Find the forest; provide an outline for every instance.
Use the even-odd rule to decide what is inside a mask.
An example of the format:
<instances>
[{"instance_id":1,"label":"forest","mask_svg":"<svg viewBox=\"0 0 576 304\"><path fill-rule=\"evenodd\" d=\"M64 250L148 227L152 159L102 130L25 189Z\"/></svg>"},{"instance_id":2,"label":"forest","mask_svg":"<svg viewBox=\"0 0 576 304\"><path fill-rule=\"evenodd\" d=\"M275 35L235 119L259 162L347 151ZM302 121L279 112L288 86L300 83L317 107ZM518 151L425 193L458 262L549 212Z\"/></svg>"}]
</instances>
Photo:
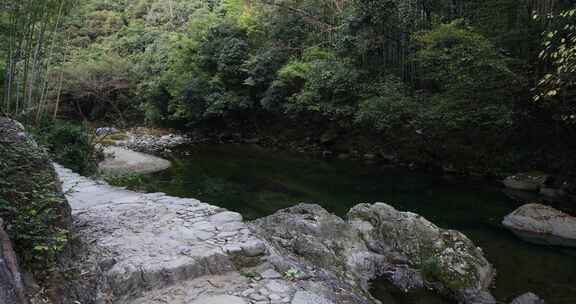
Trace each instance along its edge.
<instances>
[{"instance_id":1,"label":"forest","mask_svg":"<svg viewBox=\"0 0 576 304\"><path fill-rule=\"evenodd\" d=\"M575 304L574 279L576 231L576 0L0 0L0 303L17 304L42 303L176 303L199 304L224 303L387 303L544 304L532 290L553 304ZM203 278L233 269L220 283ZM127 173L111 174L108 167L128 167ZM201 295L222 292L203 302ZM152 166L152 170L141 170L139 161Z\"/></svg>"},{"instance_id":2,"label":"forest","mask_svg":"<svg viewBox=\"0 0 576 304\"><path fill-rule=\"evenodd\" d=\"M396 1L341 0L321 1L224 0L220 1L182 0L159 1L95 0L86 1L54 0L45 2L4 0L0 24L3 88L2 112L37 123L53 119L94 122L113 121L125 126L142 124L173 127L183 130L239 130L250 133L282 134L285 129L295 130L284 140L310 136L340 143L326 149L345 151L347 145L357 145L361 151L385 151L408 161L488 174L520 169L542 168L566 174L573 169L575 118L575 13L572 1L552 0L501 0L479 1L418 0ZM311 135L309 130L324 130Z\"/></svg>"}]
</instances>

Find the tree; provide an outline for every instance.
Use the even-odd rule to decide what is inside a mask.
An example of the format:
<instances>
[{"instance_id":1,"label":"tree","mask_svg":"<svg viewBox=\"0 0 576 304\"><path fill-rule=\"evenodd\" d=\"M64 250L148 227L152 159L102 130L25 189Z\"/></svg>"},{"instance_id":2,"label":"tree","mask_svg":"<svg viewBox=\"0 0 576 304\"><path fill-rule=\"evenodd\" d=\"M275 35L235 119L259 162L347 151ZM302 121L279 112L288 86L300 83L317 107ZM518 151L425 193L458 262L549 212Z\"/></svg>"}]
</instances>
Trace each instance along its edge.
<instances>
[{"instance_id":1,"label":"tree","mask_svg":"<svg viewBox=\"0 0 576 304\"><path fill-rule=\"evenodd\" d=\"M4 0L0 5L2 12L0 16L3 25L0 29L3 33L5 43L5 72L3 101L2 105L4 113L14 116L23 117L36 117L37 121L45 110L44 97L49 84L47 80L56 39L60 38L57 34L61 27L62 18L74 4L74 0L48 0L44 1L24 0Z\"/></svg>"},{"instance_id":2,"label":"tree","mask_svg":"<svg viewBox=\"0 0 576 304\"><path fill-rule=\"evenodd\" d=\"M520 89L522 84L521 79L507 66L508 60L498 52L496 48L489 40L472 29L463 25L458 20L447 24L441 24L431 30L418 33L414 38L418 49L414 55L414 59L418 66L423 91L429 99L426 105L431 129L439 127L444 129L486 131L509 127L512 122L512 107L516 90Z\"/></svg>"},{"instance_id":3,"label":"tree","mask_svg":"<svg viewBox=\"0 0 576 304\"><path fill-rule=\"evenodd\" d=\"M571 123L576 123L576 105L573 101L576 97L576 9L570 9L554 15L548 15L544 17L535 16L536 19L541 18L546 18L551 25L551 29L543 33L544 38L543 47L539 57L550 65L549 72L544 75L537 85L534 101L543 102L554 109L556 119Z\"/></svg>"}]
</instances>

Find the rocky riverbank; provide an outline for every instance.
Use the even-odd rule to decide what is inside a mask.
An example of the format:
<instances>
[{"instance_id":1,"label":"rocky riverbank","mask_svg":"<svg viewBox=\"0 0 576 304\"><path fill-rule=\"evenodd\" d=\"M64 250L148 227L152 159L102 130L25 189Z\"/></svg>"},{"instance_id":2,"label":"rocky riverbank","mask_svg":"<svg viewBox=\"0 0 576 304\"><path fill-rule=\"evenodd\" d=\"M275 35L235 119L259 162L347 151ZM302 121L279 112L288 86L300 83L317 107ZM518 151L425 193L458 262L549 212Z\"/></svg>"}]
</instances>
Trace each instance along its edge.
<instances>
[{"instance_id":1,"label":"rocky riverbank","mask_svg":"<svg viewBox=\"0 0 576 304\"><path fill-rule=\"evenodd\" d=\"M290 303L294 304L317 303L375 303L368 295L354 289L347 283L336 277L331 279L320 277L306 269L302 272L296 266L286 269L277 267L279 257L284 265L289 265L289 261L273 253L275 249L249 229L242 221L241 215L191 199L172 197L160 193L142 194L117 188L82 177L66 169L56 166L73 210L76 232L83 246L75 265L84 276L77 282L83 292L78 292L82 303L200 303L204 304L219 303Z\"/></svg>"},{"instance_id":2,"label":"rocky riverbank","mask_svg":"<svg viewBox=\"0 0 576 304\"><path fill-rule=\"evenodd\" d=\"M496 303L489 291L495 272L479 248L460 232L441 229L416 214L398 211L383 203L358 205L349 212L346 220L333 215L316 205L301 204L250 223L243 223L242 215L192 199L174 197L159 193L143 194L115 187L80 176L64 168L55 166L71 205L78 246L71 268L78 270L79 278L69 283L77 296L68 302L97 303L252 304L378 304L368 291L370 279L383 276L402 289L429 288L459 303Z\"/></svg>"},{"instance_id":3,"label":"rocky riverbank","mask_svg":"<svg viewBox=\"0 0 576 304\"><path fill-rule=\"evenodd\" d=\"M303 261L315 268L346 279L357 289L368 292L369 281L381 276L385 277L402 290L429 288L460 303L496 303L489 290L496 271L484 257L481 249L477 247L464 235L455 231L441 229L417 214L397 211L391 206L381 203L374 204L361 204L351 209L345 220L329 213L319 206L303 204L278 212L271 216L255 221L255 225L260 234L281 250L283 256L289 256Z\"/></svg>"},{"instance_id":4,"label":"rocky riverbank","mask_svg":"<svg viewBox=\"0 0 576 304\"><path fill-rule=\"evenodd\" d=\"M192 199L174 197L159 193L144 194L119 188L81 176L56 164L57 179L45 154L29 140L21 126L10 121L10 126L0 128L2 148L20 148L38 152L32 156L36 161L20 168L19 174L34 177L34 169L47 167L43 189L53 192L58 201L50 201L62 213L51 220L66 224L73 238L66 255L62 255L59 263L64 275L49 285L50 289L31 297L34 302L102 304L106 303L245 304L374 304L379 302L368 293L370 279L383 276L402 289L429 288L460 303L496 303L488 290L496 272L483 254L467 237L456 231L441 229L417 214L398 211L383 203L361 204L351 209L346 219L339 218L316 205L301 204L251 223L244 223L240 214ZM41 288L28 280L20 283L13 263L0 264L0 294L7 303L23 303L13 291L14 286L23 284L28 294ZM0 247L1 257L14 257L4 237ZM513 303L542 303L537 298L526 294ZM62 192L66 194L71 210L63 199ZM58 185L58 178L62 183L62 190Z\"/></svg>"}]
</instances>

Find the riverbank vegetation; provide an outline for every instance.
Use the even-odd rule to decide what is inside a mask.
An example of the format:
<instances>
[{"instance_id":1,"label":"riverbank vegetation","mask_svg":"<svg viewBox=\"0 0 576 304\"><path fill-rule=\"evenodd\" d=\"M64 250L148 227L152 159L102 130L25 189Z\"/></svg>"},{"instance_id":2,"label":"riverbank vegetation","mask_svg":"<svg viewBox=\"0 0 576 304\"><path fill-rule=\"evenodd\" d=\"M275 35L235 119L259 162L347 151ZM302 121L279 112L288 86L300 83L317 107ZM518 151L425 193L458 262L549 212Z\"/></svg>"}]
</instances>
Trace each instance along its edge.
<instances>
[{"instance_id":1,"label":"riverbank vegetation","mask_svg":"<svg viewBox=\"0 0 576 304\"><path fill-rule=\"evenodd\" d=\"M571 139L575 131L575 14L573 3L561 0L427 1L307 0L303 1L235 0L208 1L158 0L119 1L90 0L72 5L60 4L74 9L62 19L65 11L53 3L51 17L42 19L40 28L55 29L51 40L30 33L31 41L57 41L43 51L44 65L36 63L30 69L46 67L42 74L24 79L41 79L37 90L40 98L14 93L10 85L5 86L5 112L16 114L90 121L110 121L122 127L146 122L151 125L176 127L186 131L217 130L222 134L237 132L253 137L313 138L320 150L334 155L355 153L393 156L409 161L484 173L493 173L536 168L569 174L575 164L570 157L576 149ZM39 101L30 113L20 110L27 99ZM9 75L13 65L8 59L3 75ZM19 65L25 67L36 58L32 56ZM3 52L5 58L14 58L9 48Z\"/></svg>"}]
</instances>

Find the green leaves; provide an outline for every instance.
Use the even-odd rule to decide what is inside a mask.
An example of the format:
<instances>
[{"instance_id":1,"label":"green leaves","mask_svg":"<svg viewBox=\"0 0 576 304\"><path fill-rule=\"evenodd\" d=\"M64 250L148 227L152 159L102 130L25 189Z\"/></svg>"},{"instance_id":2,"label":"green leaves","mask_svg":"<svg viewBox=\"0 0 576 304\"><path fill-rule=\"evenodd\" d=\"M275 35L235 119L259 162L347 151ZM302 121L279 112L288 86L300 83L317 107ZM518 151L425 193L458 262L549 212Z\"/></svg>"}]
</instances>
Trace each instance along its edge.
<instances>
[{"instance_id":1,"label":"green leaves","mask_svg":"<svg viewBox=\"0 0 576 304\"><path fill-rule=\"evenodd\" d=\"M545 103L547 107L553 109L555 118L559 121L572 123L573 119L564 119L567 117L572 117L576 112L576 108L571 99L576 93L576 9L570 9L554 15L546 16L549 23L550 30L543 33L543 48L539 55L539 57L547 68L546 72L537 83L533 100L541 104Z\"/></svg>"},{"instance_id":2,"label":"green leaves","mask_svg":"<svg viewBox=\"0 0 576 304\"><path fill-rule=\"evenodd\" d=\"M428 120L434 123L429 128L445 131L451 130L466 130L481 126L487 131L509 126L515 87L521 83L519 77L512 72L507 64L507 60L499 54L494 46L488 39L468 28L462 26L457 22L442 24L432 30L419 33L415 37L416 44L418 49L414 56L415 62L419 65L423 79L431 83L426 93L430 100L426 103Z\"/></svg>"}]
</instances>

